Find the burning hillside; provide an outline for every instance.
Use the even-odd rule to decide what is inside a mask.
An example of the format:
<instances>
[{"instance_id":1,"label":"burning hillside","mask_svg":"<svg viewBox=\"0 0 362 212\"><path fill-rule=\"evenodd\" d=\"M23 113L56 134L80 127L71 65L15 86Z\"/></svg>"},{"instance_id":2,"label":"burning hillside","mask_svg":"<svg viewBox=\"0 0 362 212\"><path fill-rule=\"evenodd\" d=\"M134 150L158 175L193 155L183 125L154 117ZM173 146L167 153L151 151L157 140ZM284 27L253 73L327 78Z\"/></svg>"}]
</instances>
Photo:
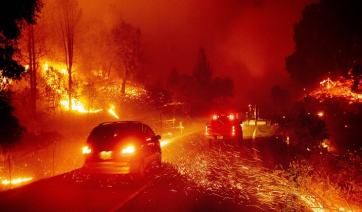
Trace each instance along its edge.
<instances>
[{"instance_id":1,"label":"burning hillside","mask_svg":"<svg viewBox=\"0 0 362 212\"><path fill-rule=\"evenodd\" d=\"M322 101L327 98L339 98L348 100L350 104L354 103L358 103L360 98L362 97L362 94L358 93L355 92L351 90L351 86L353 85L353 79L345 79L341 77L336 81L334 82L330 79L329 78L320 82L320 86L309 94L311 96Z\"/></svg>"}]
</instances>

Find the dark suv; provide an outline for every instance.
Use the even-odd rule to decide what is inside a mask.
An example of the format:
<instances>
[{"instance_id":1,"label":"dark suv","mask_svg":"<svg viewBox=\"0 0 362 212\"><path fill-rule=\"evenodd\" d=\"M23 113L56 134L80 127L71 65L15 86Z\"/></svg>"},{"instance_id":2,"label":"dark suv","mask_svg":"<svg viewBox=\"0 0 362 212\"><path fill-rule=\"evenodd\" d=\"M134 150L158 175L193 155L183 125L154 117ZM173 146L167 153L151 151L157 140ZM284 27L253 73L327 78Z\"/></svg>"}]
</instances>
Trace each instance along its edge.
<instances>
[{"instance_id":1,"label":"dark suv","mask_svg":"<svg viewBox=\"0 0 362 212\"><path fill-rule=\"evenodd\" d=\"M85 162L83 167L86 172L102 174L131 174L137 178L142 178L145 170L149 168L153 165L161 166L161 160L162 154L159 139L161 139L161 135L156 135L148 125L137 121L120 121L116 122L108 122L102 123L93 129L88 137L86 145L83 149L83 153L86 155Z\"/></svg>"}]
</instances>

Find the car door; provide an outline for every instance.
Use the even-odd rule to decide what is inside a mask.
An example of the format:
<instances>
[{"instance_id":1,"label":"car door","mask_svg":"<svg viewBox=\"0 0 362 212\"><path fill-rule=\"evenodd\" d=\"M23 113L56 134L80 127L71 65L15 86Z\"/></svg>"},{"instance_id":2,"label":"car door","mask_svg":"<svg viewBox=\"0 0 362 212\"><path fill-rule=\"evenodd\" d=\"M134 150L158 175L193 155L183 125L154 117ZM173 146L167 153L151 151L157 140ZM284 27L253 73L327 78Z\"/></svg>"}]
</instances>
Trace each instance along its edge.
<instances>
[{"instance_id":1,"label":"car door","mask_svg":"<svg viewBox=\"0 0 362 212\"><path fill-rule=\"evenodd\" d=\"M150 164L157 160L159 153L159 151L160 147L159 142L155 134L151 128L149 126L145 125L147 141L147 146L148 146L150 151L148 152L150 153L147 159L147 160L148 165L152 165Z\"/></svg>"}]
</instances>

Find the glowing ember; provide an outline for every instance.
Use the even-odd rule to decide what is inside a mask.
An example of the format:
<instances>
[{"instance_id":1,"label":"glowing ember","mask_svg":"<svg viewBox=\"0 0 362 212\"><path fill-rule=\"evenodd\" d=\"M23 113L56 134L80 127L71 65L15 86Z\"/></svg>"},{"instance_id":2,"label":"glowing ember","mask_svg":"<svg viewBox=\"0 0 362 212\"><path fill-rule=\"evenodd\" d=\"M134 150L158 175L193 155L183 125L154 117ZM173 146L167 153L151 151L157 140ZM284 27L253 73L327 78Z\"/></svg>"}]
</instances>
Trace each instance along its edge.
<instances>
[{"instance_id":1,"label":"glowing ember","mask_svg":"<svg viewBox=\"0 0 362 212\"><path fill-rule=\"evenodd\" d=\"M34 178L18 178L20 179L15 179L11 180L11 184L18 184L32 180ZM4 180L3 179L2 184L6 185L10 184L10 181L8 180Z\"/></svg>"},{"instance_id":2,"label":"glowing ember","mask_svg":"<svg viewBox=\"0 0 362 212\"><path fill-rule=\"evenodd\" d=\"M346 205L337 205L341 202L334 202L330 205L326 204L324 198L312 188L302 189L296 186L294 181L290 180L288 170L277 170L273 171L258 165L258 159L260 162L262 158L258 151L252 149L244 148L242 152L236 149L221 147L215 147L212 149L206 149L203 147L204 143L203 137L195 141L193 137L190 144L200 147L194 149L193 154L189 154L189 149L182 146L175 146L179 150L171 156L176 158L173 160L169 157L164 161L171 160L173 165L181 175L186 176L188 180L196 184L195 188L187 186L185 192L190 189L194 189L205 188L201 191L207 192L208 194L221 197L225 199L230 199L238 203L248 202L255 197L263 204L262 210L266 208L279 211L281 204L284 210L297 211L303 206L310 211L328 211L337 210L342 208ZM256 207L261 208L259 205L247 205ZM247 159L251 157L255 159ZM244 156L249 154L249 157Z\"/></svg>"}]
</instances>

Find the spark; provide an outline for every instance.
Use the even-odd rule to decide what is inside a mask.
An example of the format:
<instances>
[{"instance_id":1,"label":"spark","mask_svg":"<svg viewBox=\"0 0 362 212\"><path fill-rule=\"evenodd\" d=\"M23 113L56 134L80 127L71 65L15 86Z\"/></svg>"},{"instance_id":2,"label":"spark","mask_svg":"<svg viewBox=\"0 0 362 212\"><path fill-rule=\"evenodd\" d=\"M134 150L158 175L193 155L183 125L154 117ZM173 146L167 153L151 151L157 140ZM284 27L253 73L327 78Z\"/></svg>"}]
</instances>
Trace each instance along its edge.
<instances>
[{"instance_id":1,"label":"spark","mask_svg":"<svg viewBox=\"0 0 362 212\"><path fill-rule=\"evenodd\" d=\"M183 175L190 181L195 183L197 188L204 188L204 192L212 195L219 196L224 199L232 199L237 202L241 203L253 196L263 203L264 207L271 209L275 208L277 204L292 209L296 209L297 204L308 207L312 211L318 212L331 211L320 203L323 201L322 197L302 193L308 191L302 191L293 187L288 180L289 172L282 170L273 171L258 165L260 158L252 160L245 159L245 155L240 156L241 152L237 149L221 147L216 147L206 151L198 151L193 154L188 154L187 149L180 148L177 156L181 159L172 162L179 174ZM254 153L258 149L247 149L248 157L253 158ZM293 195L299 199L298 203L288 205ZM200 146L203 141L200 139L197 146ZM189 141L189 145L195 142ZM334 205L335 207L340 208L340 206Z\"/></svg>"}]
</instances>

